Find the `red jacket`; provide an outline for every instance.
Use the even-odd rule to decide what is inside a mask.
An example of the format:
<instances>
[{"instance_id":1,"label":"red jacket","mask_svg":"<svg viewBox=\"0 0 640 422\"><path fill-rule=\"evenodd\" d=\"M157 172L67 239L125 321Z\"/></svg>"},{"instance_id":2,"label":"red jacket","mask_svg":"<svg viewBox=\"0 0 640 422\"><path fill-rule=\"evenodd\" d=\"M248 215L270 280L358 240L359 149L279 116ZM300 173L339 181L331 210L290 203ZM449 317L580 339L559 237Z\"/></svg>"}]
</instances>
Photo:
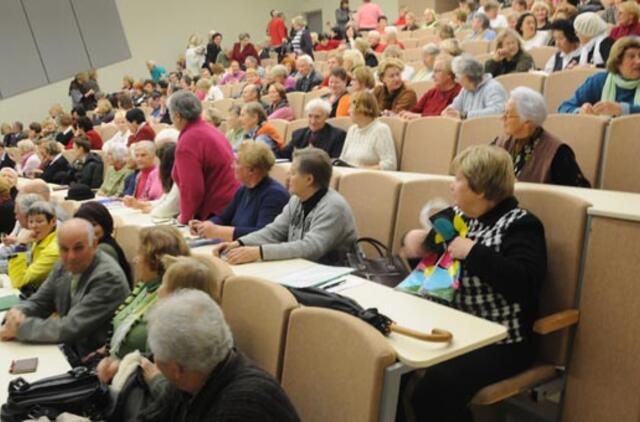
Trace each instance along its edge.
<instances>
[{"instance_id":1,"label":"red jacket","mask_svg":"<svg viewBox=\"0 0 640 422\"><path fill-rule=\"evenodd\" d=\"M281 45L283 41L287 36L287 29L285 24L283 20L279 17L275 17L269 22L268 29L268 34L270 37L271 47L277 47Z\"/></svg>"},{"instance_id":2,"label":"red jacket","mask_svg":"<svg viewBox=\"0 0 640 422\"><path fill-rule=\"evenodd\" d=\"M327 45L323 46L322 44L318 43L314 48L315 51L330 51L335 49L339 47L341 43L339 40L336 40L333 39L329 40Z\"/></svg>"},{"instance_id":3,"label":"red jacket","mask_svg":"<svg viewBox=\"0 0 640 422\"><path fill-rule=\"evenodd\" d=\"M90 142L92 150L98 150L102 149L103 141L99 133L92 129L84 134ZM74 145L73 139L67 143L65 149L72 149Z\"/></svg>"},{"instance_id":4,"label":"red jacket","mask_svg":"<svg viewBox=\"0 0 640 422\"><path fill-rule=\"evenodd\" d=\"M142 127L140 127L136 133L131 135L128 140L128 147L135 143L145 140L154 141L156 134L152 127L146 122Z\"/></svg>"},{"instance_id":5,"label":"red jacket","mask_svg":"<svg viewBox=\"0 0 640 422\"><path fill-rule=\"evenodd\" d=\"M461 90L461 84L456 83L453 88L448 91L442 91L436 87L434 87L429 90L422 96L418 102L410 111L415 113L419 113L423 116L439 116L446 107L451 104L454 98L458 95Z\"/></svg>"},{"instance_id":6,"label":"red jacket","mask_svg":"<svg viewBox=\"0 0 640 422\"><path fill-rule=\"evenodd\" d=\"M234 195L239 186L239 182L235 179L233 170L234 158L232 148L222 132L210 125L200 118L189 124L181 131L175 153L175 159L172 176L180 191L180 211L179 222L185 224L192 219L206 219L213 215L221 214Z\"/></svg>"},{"instance_id":7,"label":"red jacket","mask_svg":"<svg viewBox=\"0 0 640 422\"><path fill-rule=\"evenodd\" d=\"M256 58L260 65L260 59L258 54L255 48L252 43L248 43L242 50L239 42L234 44L231 60L236 60L243 66L246 57L252 56Z\"/></svg>"}]
</instances>

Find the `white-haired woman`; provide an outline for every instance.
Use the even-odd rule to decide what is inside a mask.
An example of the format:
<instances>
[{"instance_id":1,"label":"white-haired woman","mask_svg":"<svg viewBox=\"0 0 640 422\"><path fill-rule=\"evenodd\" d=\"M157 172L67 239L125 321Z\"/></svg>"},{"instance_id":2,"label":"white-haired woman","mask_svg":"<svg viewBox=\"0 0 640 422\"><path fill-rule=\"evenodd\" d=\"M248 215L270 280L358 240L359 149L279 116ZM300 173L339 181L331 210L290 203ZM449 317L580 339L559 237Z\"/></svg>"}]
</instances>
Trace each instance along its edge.
<instances>
[{"instance_id":1,"label":"white-haired woman","mask_svg":"<svg viewBox=\"0 0 640 422\"><path fill-rule=\"evenodd\" d=\"M98 195L110 197L116 197L121 195L124 189L124 182L127 176L133 171L127 167L127 162L129 157L129 153L125 144L119 143L112 143L102 150L106 152L106 160L107 169L104 180L98 191Z\"/></svg>"},{"instance_id":2,"label":"white-haired woman","mask_svg":"<svg viewBox=\"0 0 640 422\"><path fill-rule=\"evenodd\" d=\"M452 68L457 80L463 88L459 95L453 100L452 104L443 111L442 115L451 117L464 119L468 117L473 117L489 115L497 115L503 112L508 95L503 86L489 75L485 75L483 65L474 57L468 54L464 54L455 58L452 62Z\"/></svg>"},{"instance_id":3,"label":"white-haired woman","mask_svg":"<svg viewBox=\"0 0 640 422\"><path fill-rule=\"evenodd\" d=\"M541 94L527 87L518 87L512 91L503 115L503 122L504 134L494 140L493 144L506 149L512 157L515 175L519 181L585 187L590 187L578 164L574 153L570 147L544 129L543 124L547 116L546 102Z\"/></svg>"},{"instance_id":4,"label":"white-haired woman","mask_svg":"<svg viewBox=\"0 0 640 422\"><path fill-rule=\"evenodd\" d=\"M466 40L471 41L480 40L491 41L495 39L497 35L495 31L490 28L490 21L488 17L483 13L477 13L473 15L471 23L471 28L473 32L469 36Z\"/></svg>"},{"instance_id":5,"label":"white-haired woman","mask_svg":"<svg viewBox=\"0 0 640 422\"><path fill-rule=\"evenodd\" d=\"M33 174L33 170L38 169L41 163L40 157L36 153L36 147L32 140L25 139L18 142L17 146L20 153L20 161L17 166L17 170L20 176L31 177Z\"/></svg>"}]
</instances>

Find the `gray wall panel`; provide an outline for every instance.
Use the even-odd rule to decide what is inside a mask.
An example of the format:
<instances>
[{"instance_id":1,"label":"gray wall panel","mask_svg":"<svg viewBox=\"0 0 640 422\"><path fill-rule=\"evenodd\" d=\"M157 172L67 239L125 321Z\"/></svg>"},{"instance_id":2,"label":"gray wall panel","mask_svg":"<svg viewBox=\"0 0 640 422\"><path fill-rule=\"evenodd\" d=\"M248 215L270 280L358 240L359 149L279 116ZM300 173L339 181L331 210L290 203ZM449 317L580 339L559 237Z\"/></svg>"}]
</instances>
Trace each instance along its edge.
<instances>
[{"instance_id":1,"label":"gray wall panel","mask_svg":"<svg viewBox=\"0 0 640 422\"><path fill-rule=\"evenodd\" d=\"M43 62L49 79L51 83L65 79L77 73L91 68L85 47L69 0L22 0Z\"/></svg>"},{"instance_id":2,"label":"gray wall panel","mask_svg":"<svg viewBox=\"0 0 640 422\"><path fill-rule=\"evenodd\" d=\"M2 0L2 4L0 16L0 70L0 91L3 97L8 97L48 84L47 78L20 0Z\"/></svg>"},{"instance_id":3,"label":"gray wall panel","mask_svg":"<svg viewBox=\"0 0 640 422\"><path fill-rule=\"evenodd\" d=\"M94 67L101 67L130 58L131 55L118 10L114 0L71 0L77 19L91 62Z\"/></svg>"}]
</instances>

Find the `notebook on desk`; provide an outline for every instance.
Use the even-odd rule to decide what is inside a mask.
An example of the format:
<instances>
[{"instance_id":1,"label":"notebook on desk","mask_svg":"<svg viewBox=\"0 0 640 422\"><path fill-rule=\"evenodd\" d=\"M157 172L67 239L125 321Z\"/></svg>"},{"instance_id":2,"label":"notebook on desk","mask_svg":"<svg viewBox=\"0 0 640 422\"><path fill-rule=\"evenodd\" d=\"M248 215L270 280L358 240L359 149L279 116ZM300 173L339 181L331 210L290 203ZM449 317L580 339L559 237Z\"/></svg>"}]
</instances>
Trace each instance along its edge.
<instances>
[{"instance_id":1,"label":"notebook on desk","mask_svg":"<svg viewBox=\"0 0 640 422\"><path fill-rule=\"evenodd\" d=\"M349 267L337 267L319 264L315 264L301 270L297 270L278 277L273 278L272 281L291 287L301 288L308 287L317 287L330 282L344 277L354 272L354 269Z\"/></svg>"}]
</instances>

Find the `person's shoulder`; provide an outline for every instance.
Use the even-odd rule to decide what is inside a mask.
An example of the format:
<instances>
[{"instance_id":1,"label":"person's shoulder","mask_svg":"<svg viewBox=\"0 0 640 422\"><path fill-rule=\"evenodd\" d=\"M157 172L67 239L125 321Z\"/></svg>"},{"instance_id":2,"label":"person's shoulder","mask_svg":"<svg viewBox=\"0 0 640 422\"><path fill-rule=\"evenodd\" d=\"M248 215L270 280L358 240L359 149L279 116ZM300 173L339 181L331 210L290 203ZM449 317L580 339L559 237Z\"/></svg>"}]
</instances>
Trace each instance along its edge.
<instances>
[{"instance_id":1,"label":"person's shoulder","mask_svg":"<svg viewBox=\"0 0 640 422\"><path fill-rule=\"evenodd\" d=\"M271 193L284 194L288 199L289 195L289 194L286 188L280 183L276 180L272 178L270 178L266 191Z\"/></svg>"},{"instance_id":2,"label":"person's shoulder","mask_svg":"<svg viewBox=\"0 0 640 422\"><path fill-rule=\"evenodd\" d=\"M103 278L112 282L116 279L120 279L125 285L127 282L126 277L118 262L106 252L100 249L96 250L96 263L92 272L94 276Z\"/></svg>"},{"instance_id":3,"label":"person's shoulder","mask_svg":"<svg viewBox=\"0 0 640 422\"><path fill-rule=\"evenodd\" d=\"M590 84L597 84L601 83L604 84L609 74L608 72L598 72L594 74L587 77L584 83L585 85Z\"/></svg>"}]
</instances>

